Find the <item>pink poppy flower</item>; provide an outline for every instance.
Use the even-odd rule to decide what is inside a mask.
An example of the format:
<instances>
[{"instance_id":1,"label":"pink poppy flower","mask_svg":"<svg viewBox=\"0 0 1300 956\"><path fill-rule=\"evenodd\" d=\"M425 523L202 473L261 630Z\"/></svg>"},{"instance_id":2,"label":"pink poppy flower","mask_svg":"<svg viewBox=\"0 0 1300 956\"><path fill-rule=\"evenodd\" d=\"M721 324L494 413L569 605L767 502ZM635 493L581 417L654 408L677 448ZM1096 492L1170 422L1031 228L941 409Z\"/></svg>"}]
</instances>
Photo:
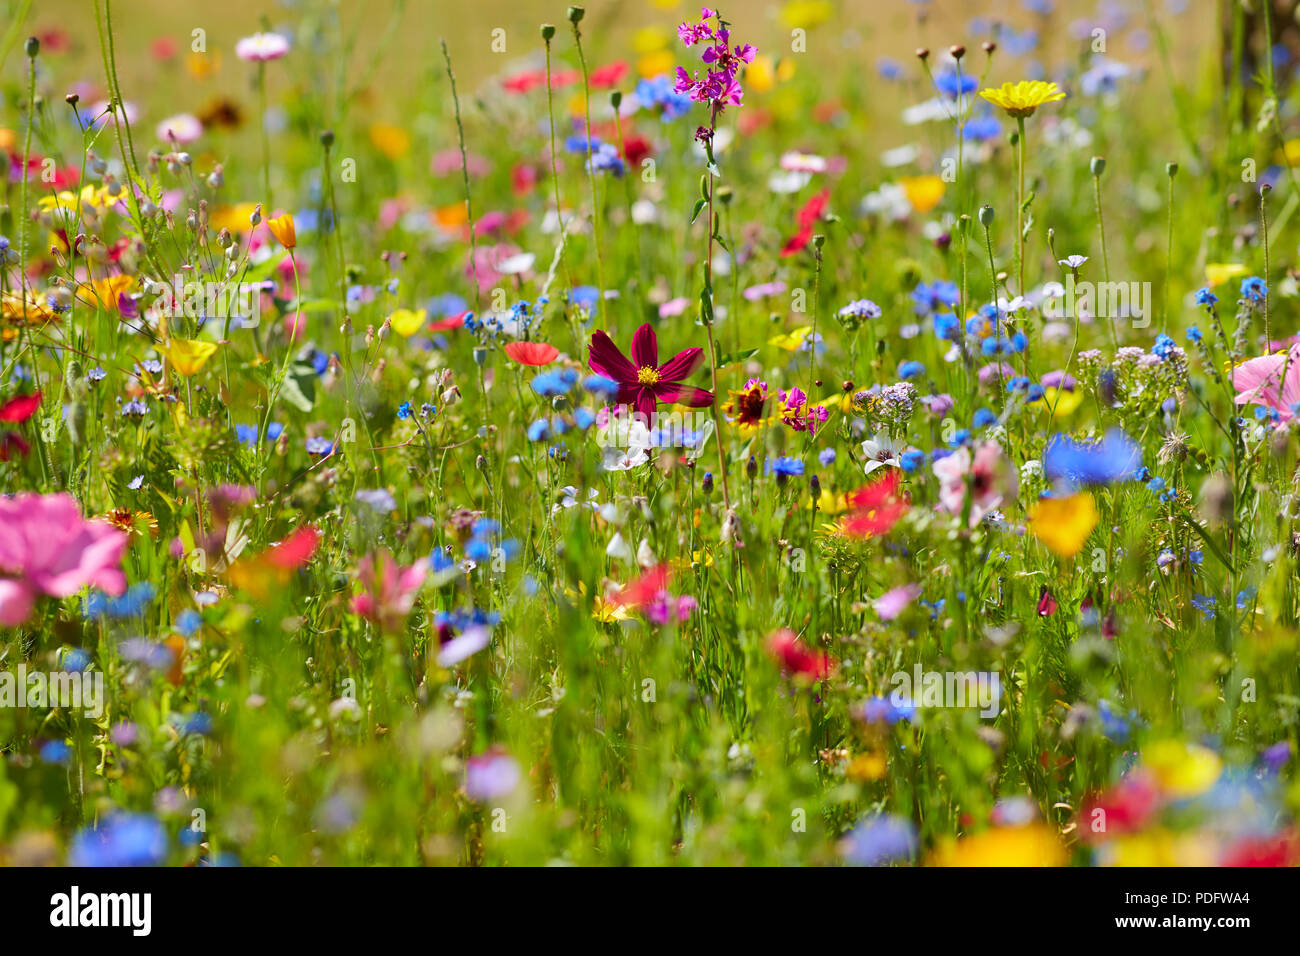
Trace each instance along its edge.
<instances>
[{"instance_id":1,"label":"pink poppy flower","mask_svg":"<svg viewBox=\"0 0 1300 956\"><path fill-rule=\"evenodd\" d=\"M1235 401L1237 405L1254 404L1262 405L1278 413L1281 421L1289 421L1295 416L1296 408L1300 403L1300 344L1285 353L1269 355L1247 361L1235 367L1231 372L1232 383L1237 392Z\"/></svg>"},{"instance_id":2,"label":"pink poppy flower","mask_svg":"<svg viewBox=\"0 0 1300 956\"><path fill-rule=\"evenodd\" d=\"M697 407L707 407L713 405L714 397L711 392L682 382L702 364L704 356L701 347L684 350L662 365L658 363L657 335L648 322L634 333L631 361L627 358L604 331L596 331L591 337L589 349L589 366L592 371L619 384L617 403L633 406L635 411L649 417L654 413L659 402Z\"/></svg>"},{"instance_id":3,"label":"pink poppy flower","mask_svg":"<svg viewBox=\"0 0 1300 956\"><path fill-rule=\"evenodd\" d=\"M85 520L75 499L67 494L43 495L25 492L10 499L0 499L0 626L16 627L28 618L38 596L69 597L90 584L116 597L126 590L126 580L120 565L129 536L106 522Z\"/></svg>"},{"instance_id":4,"label":"pink poppy flower","mask_svg":"<svg viewBox=\"0 0 1300 956\"><path fill-rule=\"evenodd\" d=\"M405 568L399 566L386 550L361 558L356 576L365 590L353 597L350 606L351 611L368 619L381 630L390 631L400 630L405 624L427 571L427 561L420 560Z\"/></svg>"}]
</instances>

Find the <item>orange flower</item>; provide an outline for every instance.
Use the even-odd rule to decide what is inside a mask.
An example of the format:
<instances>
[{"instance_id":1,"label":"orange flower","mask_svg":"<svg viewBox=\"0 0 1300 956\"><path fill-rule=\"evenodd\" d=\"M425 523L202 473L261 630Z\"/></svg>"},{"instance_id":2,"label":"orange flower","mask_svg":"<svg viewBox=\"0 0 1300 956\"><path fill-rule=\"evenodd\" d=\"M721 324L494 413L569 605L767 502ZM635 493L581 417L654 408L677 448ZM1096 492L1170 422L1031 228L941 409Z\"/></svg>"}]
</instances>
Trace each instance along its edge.
<instances>
[{"instance_id":1,"label":"orange flower","mask_svg":"<svg viewBox=\"0 0 1300 956\"><path fill-rule=\"evenodd\" d=\"M284 248L292 250L296 247L296 232L295 225L292 215L284 212L281 216L266 219L266 225L277 240Z\"/></svg>"}]
</instances>

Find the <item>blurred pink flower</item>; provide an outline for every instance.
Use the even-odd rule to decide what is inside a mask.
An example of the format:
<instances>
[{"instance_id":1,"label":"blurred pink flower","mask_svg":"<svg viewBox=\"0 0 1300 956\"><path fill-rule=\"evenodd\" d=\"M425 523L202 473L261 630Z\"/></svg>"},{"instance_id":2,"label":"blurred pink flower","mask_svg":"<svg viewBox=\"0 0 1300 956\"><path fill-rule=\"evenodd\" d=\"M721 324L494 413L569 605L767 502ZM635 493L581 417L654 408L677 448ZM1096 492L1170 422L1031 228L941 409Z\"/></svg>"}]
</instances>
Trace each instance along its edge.
<instances>
[{"instance_id":1,"label":"blurred pink flower","mask_svg":"<svg viewBox=\"0 0 1300 956\"><path fill-rule=\"evenodd\" d=\"M873 602L873 606L879 616L883 620L893 620L920 595L921 589L919 585L913 583L896 587L886 592Z\"/></svg>"},{"instance_id":2,"label":"blurred pink flower","mask_svg":"<svg viewBox=\"0 0 1300 956\"><path fill-rule=\"evenodd\" d=\"M116 597L126 590L126 578L120 566L129 536L106 522L85 520L75 499L71 495L23 493L9 499L0 499L0 626L14 627L27 620L39 595L66 598L91 584Z\"/></svg>"},{"instance_id":3,"label":"blurred pink flower","mask_svg":"<svg viewBox=\"0 0 1300 956\"><path fill-rule=\"evenodd\" d=\"M1231 373L1232 384L1237 393L1235 400L1237 405L1258 404L1277 412L1281 421L1290 421L1295 415L1296 409L1300 404L1300 344L1285 353L1273 354L1249 360L1235 367Z\"/></svg>"},{"instance_id":4,"label":"blurred pink flower","mask_svg":"<svg viewBox=\"0 0 1300 956\"><path fill-rule=\"evenodd\" d=\"M243 60L253 62L263 62L278 59L286 55L290 48L288 39L276 33L269 32L255 34L237 41L235 49L237 57Z\"/></svg>"},{"instance_id":5,"label":"blurred pink flower","mask_svg":"<svg viewBox=\"0 0 1300 956\"><path fill-rule=\"evenodd\" d=\"M402 629L413 606L415 597L424 581L428 563L422 559L405 568L399 566L386 550L361 558L356 576L364 588L363 592L353 597L350 607L353 612L368 619L381 630L390 631Z\"/></svg>"}]
</instances>

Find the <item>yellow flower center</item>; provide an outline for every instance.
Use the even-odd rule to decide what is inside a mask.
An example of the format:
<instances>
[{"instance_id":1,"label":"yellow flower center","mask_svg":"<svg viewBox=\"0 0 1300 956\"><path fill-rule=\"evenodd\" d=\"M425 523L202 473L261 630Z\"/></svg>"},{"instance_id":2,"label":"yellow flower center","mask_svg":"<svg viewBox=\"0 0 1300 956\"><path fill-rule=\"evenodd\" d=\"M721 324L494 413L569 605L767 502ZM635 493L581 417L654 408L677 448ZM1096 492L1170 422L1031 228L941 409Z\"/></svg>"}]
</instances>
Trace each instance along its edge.
<instances>
[{"instance_id":1,"label":"yellow flower center","mask_svg":"<svg viewBox=\"0 0 1300 956\"><path fill-rule=\"evenodd\" d=\"M660 375L656 368L649 367L640 367L637 374L639 383L645 385L650 385L657 384L660 380Z\"/></svg>"}]
</instances>

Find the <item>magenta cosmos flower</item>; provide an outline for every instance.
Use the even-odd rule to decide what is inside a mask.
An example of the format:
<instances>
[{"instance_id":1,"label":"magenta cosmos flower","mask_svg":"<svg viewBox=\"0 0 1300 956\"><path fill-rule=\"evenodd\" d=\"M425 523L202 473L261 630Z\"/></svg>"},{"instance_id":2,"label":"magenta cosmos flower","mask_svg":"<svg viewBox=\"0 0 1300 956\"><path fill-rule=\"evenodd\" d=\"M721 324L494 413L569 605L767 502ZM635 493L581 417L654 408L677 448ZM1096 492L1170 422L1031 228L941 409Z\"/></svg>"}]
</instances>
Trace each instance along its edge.
<instances>
[{"instance_id":1,"label":"magenta cosmos flower","mask_svg":"<svg viewBox=\"0 0 1300 956\"><path fill-rule=\"evenodd\" d=\"M697 407L712 406L714 395L709 391L683 383L700 365L704 357L702 348L691 348L684 350L662 365L658 363L657 334L647 322L636 331L632 343L630 361L603 330L594 332L589 345L589 366L595 373L618 383L617 403L632 406L635 411L648 417L654 413L659 402Z\"/></svg>"},{"instance_id":2,"label":"magenta cosmos flower","mask_svg":"<svg viewBox=\"0 0 1300 956\"><path fill-rule=\"evenodd\" d=\"M106 522L85 520L75 499L67 494L41 495L27 492L10 499L0 498L0 626L13 627L26 621L38 596L69 597L91 584L116 597L126 590L126 580L120 564L129 539L126 534Z\"/></svg>"}]
</instances>

